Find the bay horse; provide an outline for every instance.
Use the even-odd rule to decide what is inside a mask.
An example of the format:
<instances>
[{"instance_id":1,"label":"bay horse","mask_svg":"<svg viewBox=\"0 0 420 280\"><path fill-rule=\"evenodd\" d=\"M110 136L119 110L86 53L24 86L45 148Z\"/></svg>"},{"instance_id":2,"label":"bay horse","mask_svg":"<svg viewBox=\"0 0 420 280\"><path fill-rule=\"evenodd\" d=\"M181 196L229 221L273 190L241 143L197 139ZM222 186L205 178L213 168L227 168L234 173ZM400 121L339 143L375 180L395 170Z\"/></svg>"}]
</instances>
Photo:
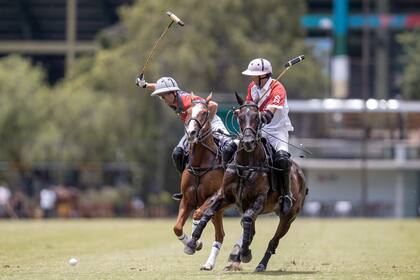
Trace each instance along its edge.
<instances>
[{"instance_id":1,"label":"bay horse","mask_svg":"<svg viewBox=\"0 0 420 280\"><path fill-rule=\"evenodd\" d=\"M255 221L258 215L274 212L279 216L279 222L275 233L268 245L263 258L255 269L256 273L265 271L272 254L274 254L280 240L287 232L303 206L307 191L304 175L299 166L293 161L290 173L291 190L294 200L293 206L289 213L282 215L279 209L279 193L270 187L270 165L260 136L261 128L261 122L258 107L253 101L244 102L240 95L235 94L240 108L234 112L239 121L240 132L238 149L232 164L227 165L221 189L213 199L211 206L203 213L202 217L187 246L190 252L194 252L195 245L209 219L217 212L236 203L243 214L241 222L243 229L242 245L235 245L229 258L231 262L224 270L240 270L240 262L246 263L251 261L252 257L250 246L255 234Z\"/></svg>"},{"instance_id":2,"label":"bay horse","mask_svg":"<svg viewBox=\"0 0 420 280\"><path fill-rule=\"evenodd\" d=\"M221 185L224 172L222 165L221 151L216 144L213 135L211 127L211 113L208 105L212 97L212 93L205 99L196 99L192 92L191 105L187 112L186 125L185 129L189 145L189 157L187 165L182 174L181 181L181 186L182 198L180 202L176 223L173 229L176 235L185 246L191 239L182 231L185 223L192 211L195 210L193 214L193 232L204 211L210 204L210 199L219 189ZM218 211L212 218L215 230L215 238L210 255L200 270L212 270L214 266L224 238L224 233L222 220L223 216L223 211ZM194 248L200 250L203 244L199 240Z\"/></svg>"}]
</instances>

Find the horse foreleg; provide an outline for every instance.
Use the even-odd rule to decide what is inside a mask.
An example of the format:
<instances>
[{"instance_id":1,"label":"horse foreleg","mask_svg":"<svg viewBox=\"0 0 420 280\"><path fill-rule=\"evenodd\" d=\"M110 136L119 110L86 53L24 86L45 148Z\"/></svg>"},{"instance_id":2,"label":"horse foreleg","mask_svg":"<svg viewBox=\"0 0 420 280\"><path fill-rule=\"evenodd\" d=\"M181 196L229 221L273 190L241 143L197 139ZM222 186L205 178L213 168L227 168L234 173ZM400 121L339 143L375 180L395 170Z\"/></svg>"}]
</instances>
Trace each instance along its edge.
<instances>
[{"instance_id":1,"label":"horse foreleg","mask_svg":"<svg viewBox=\"0 0 420 280\"><path fill-rule=\"evenodd\" d=\"M223 199L223 195L216 195L209 208L206 209L203 214L201 218L199 223L193 233L191 238L184 249L184 253L191 255L195 253L197 244L197 240L200 238L202 233L208 222L222 206Z\"/></svg>"},{"instance_id":2,"label":"horse foreleg","mask_svg":"<svg viewBox=\"0 0 420 280\"><path fill-rule=\"evenodd\" d=\"M252 203L251 207L245 211L242 219L243 235L243 241L242 246L240 252L240 258L242 262L246 263L250 262L252 258L252 254L249 248L255 233L255 221L259 213L263 210L264 204L266 197L265 193L258 196L256 200Z\"/></svg>"},{"instance_id":3,"label":"horse foreleg","mask_svg":"<svg viewBox=\"0 0 420 280\"><path fill-rule=\"evenodd\" d=\"M213 216L212 221L215 228L215 240L212 246L211 252L206 262L201 268L201 270L211 270L214 268L216 260L222 245L225 234L223 228L223 224L222 220L223 216L223 212L219 211Z\"/></svg>"},{"instance_id":4,"label":"horse foreleg","mask_svg":"<svg viewBox=\"0 0 420 280\"><path fill-rule=\"evenodd\" d=\"M280 220L275 234L273 238L270 241L267 248L263 258L262 259L258 265L255 270L255 272L262 272L266 270L267 266L268 263L271 257L271 255L275 254L275 251L278 246L279 241L288 231L294 219L294 217L287 216L283 216Z\"/></svg>"},{"instance_id":5,"label":"horse foreleg","mask_svg":"<svg viewBox=\"0 0 420 280\"><path fill-rule=\"evenodd\" d=\"M187 234L183 232L183 228L188 217L192 209L187 203L184 197L182 199L179 206L178 216L175 224L173 228L175 234L181 242L185 245L189 242L189 238Z\"/></svg>"}]
</instances>

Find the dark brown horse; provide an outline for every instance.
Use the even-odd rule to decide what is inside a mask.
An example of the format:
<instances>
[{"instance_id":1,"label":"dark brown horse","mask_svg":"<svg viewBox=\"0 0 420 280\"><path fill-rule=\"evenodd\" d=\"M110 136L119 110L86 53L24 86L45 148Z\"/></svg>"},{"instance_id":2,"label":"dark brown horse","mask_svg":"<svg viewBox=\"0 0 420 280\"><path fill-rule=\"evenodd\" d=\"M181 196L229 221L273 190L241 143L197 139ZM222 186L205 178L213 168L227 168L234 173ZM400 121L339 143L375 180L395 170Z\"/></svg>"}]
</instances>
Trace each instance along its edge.
<instances>
[{"instance_id":1,"label":"dark brown horse","mask_svg":"<svg viewBox=\"0 0 420 280\"><path fill-rule=\"evenodd\" d=\"M235 203L243 214L241 222L243 229L242 245L232 251L230 258L232 262L226 269L231 270L240 270L240 262L248 263L252 258L250 246L255 233L255 221L258 215L267 213L274 212L280 217L278 226L274 236L269 243L264 256L254 271L260 272L264 271L272 254L274 254L280 240L287 232L303 206L307 191L306 185L303 173L297 164L293 162L290 174L291 191L294 198L293 208L287 215L281 215L279 209L279 193L270 188L270 168L264 147L260 137L260 122L258 107L254 102L245 102L237 95L237 99L240 106L236 112L241 132L239 138L240 142L233 163L229 165L225 172L221 190L215 197L209 209L205 211L187 246L189 250L194 251L196 241L200 236L212 214Z\"/></svg>"},{"instance_id":2,"label":"dark brown horse","mask_svg":"<svg viewBox=\"0 0 420 280\"><path fill-rule=\"evenodd\" d=\"M208 208L210 204L210 199L220 188L224 172L221 160L221 153L213 138L211 126L211 118L214 113L209 108L209 103L212 97L211 93L205 100L195 100L192 93L192 104L188 111L188 115L186 121L186 133L189 144L189 161L186 168L182 174L181 183L182 198L180 202L178 216L173 230L183 244L186 245L190 238L182 231L185 223L192 211L195 210L193 214L193 230L200 219L204 210ZM212 270L224 238L224 233L222 221L223 216L223 212L219 211L211 218L215 228L215 238L210 255L207 261L201 268L203 270ZM198 250L201 249L201 242L198 242L194 248Z\"/></svg>"}]
</instances>

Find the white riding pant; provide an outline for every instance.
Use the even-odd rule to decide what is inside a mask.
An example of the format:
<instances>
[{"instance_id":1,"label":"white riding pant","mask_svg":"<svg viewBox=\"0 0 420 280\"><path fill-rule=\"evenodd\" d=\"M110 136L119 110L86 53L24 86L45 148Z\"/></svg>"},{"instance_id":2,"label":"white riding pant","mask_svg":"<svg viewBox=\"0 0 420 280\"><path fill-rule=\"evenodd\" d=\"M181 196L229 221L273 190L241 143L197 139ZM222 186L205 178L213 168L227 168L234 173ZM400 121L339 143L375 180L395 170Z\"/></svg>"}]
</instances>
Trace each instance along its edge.
<instances>
[{"instance_id":1,"label":"white riding pant","mask_svg":"<svg viewBox=\"0 0 420 280\"><path fill-rule=\"evenodd\" d=\"M266 138L268 142L272 145L276 152L280 151L281 150L288 152L289 146L288 148L289 132L286 127L281 129L277 129L275 132L269 131L267 132L271 134L268 134L263 130L261 135L265 138Z\"/></svg>"},{"instance_id":2,"label":"white riding pant","mask_svg":"<svg viewBox=\"0 0 420 280\"><path fill-rule=\"evenodd\" d=\"M221 129L224 133L229 134L223 122L219 116L215 115L212 121L211 122L211 128L213 132L215 132ZM230 139L230 138L220 133L214 133L213 135L219 140L219 144L221 148L222 147L231 140ZM182 148L187 151L188 145L187 136L185 132L183 136L177 146Z\"/></svg>"}]
</instances>

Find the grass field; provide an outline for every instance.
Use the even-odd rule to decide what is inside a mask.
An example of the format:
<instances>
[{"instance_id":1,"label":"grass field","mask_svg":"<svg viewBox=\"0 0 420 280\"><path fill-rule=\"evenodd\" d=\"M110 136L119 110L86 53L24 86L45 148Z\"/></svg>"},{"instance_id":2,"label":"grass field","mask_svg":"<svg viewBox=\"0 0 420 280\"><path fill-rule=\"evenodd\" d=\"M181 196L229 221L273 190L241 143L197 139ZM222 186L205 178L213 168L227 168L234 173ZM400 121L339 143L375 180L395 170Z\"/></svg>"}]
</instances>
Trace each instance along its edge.
<instances>
[{"instance_id":1,"label":"grass field","mask_svg":"<svg viewBox=\"0 0 420 280\"><path fill-rule=\"evenodd\" d=\"M243 272L224 272L223 268L234 241L239 237L241 230L238 219L225 219L225 241L214 271L206 272L198 270L207 258L213 237L213 230L210 224L203 237L205 248L193 256L184 255L182 244L177 240L172 231L174 219L158 220L94 220L0 221L0 279L180 279L186 280L193 279L420 279L420 220L370 220L364 219L322 220L298 219L284 239L280 243L277 254L273 256L266 272L259 274L252 273L262 256L276 226L276 218L259 218L257 225L257 232L252 247L254 259L248 264L243 264ZM70 266L67 261L73 256L80 260L76 266ZM188 234L191 228L189 221L186 227Z\"/></svg>"}]
</instances>

